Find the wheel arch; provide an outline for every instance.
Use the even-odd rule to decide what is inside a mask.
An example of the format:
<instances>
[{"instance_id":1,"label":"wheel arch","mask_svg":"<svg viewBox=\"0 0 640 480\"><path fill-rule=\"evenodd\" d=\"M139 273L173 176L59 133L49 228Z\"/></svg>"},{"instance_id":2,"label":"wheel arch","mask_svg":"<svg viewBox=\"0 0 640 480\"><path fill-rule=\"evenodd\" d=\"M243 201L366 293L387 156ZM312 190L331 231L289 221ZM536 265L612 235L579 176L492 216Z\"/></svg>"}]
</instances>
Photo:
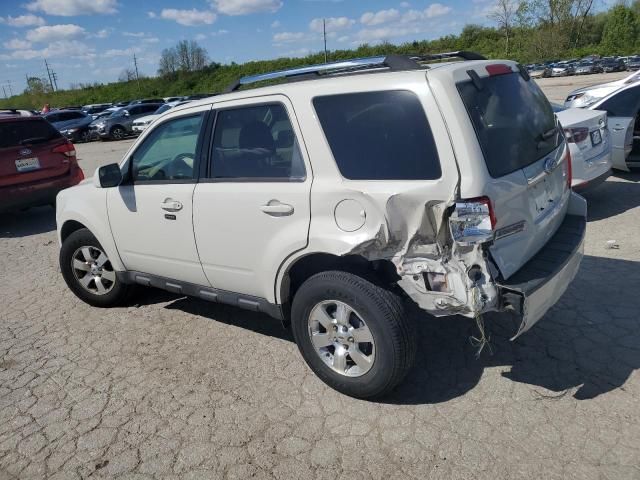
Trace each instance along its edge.
<instances>
[{"instance_id":1,"label":"wheel arch","mask_svg":"<svg viewBox=\"0 0 640 480\"><path fill-rule=\"evenodd\" d=\"M348 272L362 277L380 286L389 287L395 284L399 279L394 264L389 260L371 260L359 255L337 255L324 252L310 252L297 258L288 264L282 275L276 292L278 303L285 305L289 304L298 288L310 277L320 272L334 270Z\"/></svg>"}]
</instances>

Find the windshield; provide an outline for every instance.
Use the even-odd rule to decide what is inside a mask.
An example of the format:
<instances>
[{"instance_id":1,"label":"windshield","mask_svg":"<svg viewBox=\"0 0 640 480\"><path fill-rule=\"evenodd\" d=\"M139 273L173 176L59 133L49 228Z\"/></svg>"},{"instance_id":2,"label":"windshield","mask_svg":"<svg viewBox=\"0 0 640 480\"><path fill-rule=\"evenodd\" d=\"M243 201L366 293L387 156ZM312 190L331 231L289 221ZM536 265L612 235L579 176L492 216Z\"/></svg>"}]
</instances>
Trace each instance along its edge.
<instances>
[{"instance_id":1,"label":"windshield","mask_svg":"<svg viewBox=\"0 0 640 480\"><path fill-rule=\"evenodd\" d=\"M154 115L158 115L172 108L172 106L167 104L160 106L154 113Z\"/></svg>"},{"instance_id":2,"label":"windshield","mask_svg":"<svg viewBox=\"0 0 640 480\"><path fill-rule=\"evenodd\" d=\"M123 115L124 111L124 109L119 109L114 111L108 116L111 117L118 117Z\"/></svg>"},{"instance_id":3,"label":"windshield","mask_svg":"<svg viewBox=\"0 0 640 480\"><path fill-rule=\"evenodd\" d=\"M554 112L547 98L534 81L526 81L518 72L482 78L480 91L471 80L462 82L457 85L459 91L473 125L490 173L494 178L500 177L532 164L557 148L562 143L562 137L556 123Z\"/></svg>"}]
</instances>

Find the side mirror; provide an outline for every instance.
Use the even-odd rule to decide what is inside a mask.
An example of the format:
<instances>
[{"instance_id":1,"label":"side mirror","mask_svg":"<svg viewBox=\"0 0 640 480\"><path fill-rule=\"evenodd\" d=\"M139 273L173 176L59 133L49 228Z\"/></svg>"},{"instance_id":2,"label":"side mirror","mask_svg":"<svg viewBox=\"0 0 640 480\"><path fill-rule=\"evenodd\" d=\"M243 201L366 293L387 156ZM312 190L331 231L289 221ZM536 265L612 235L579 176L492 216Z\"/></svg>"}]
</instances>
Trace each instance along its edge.
<instances>
[{"instance_id":1,"label":"side mirror","mask_svg":"<svg viewBox=\"0 0 640 480\"><path fill-rule=\"evenodd\" d=\"M108 188L115 187L121 184L123 179L121 171L119 165L116 163L112 163L98 168L94 177L94 186L101 188Z\"/></svg>"},{"instance_id":2,"label":"side mirror","mask_svg":"<svg viewBox=\"0 0 640 480\"><path fill-rule=\"evenodd\" d=\"M128 110L124 110L123 113L124 116L126 117L130 116L130 114Z\"/></svg>"}]
</instances>

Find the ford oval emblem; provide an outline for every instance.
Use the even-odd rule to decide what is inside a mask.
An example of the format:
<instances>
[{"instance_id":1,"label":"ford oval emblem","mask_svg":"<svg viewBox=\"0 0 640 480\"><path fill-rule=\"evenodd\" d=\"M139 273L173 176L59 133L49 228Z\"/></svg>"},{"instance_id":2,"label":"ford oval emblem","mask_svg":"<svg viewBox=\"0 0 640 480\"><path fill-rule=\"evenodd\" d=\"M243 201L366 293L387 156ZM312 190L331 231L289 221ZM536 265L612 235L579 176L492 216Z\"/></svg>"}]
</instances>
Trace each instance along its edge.
<instances>
[{"instance_id":1,"label":"ford oval emblem","mask_svg":"<svg viewBox=\"0 0 640 480\"><path fill-rule=\"evenodd\" d=\"M19 155L24 156L30 155L32 154L32 150L28 149L29 148L24 148L19 151Z\"/></svg>"},{"instance_id":2,"label":"ford oval emblem","mask_svg":"<svg viewBox=\"0 0 640 480\"><path fill-rule=\"evenodd\" d=\"M556 168L558 164L558 160L556 158L550 157L545 160L544 165L544 169L545 173L549 174L550 173Z\"/></svg>"}]
</instances>

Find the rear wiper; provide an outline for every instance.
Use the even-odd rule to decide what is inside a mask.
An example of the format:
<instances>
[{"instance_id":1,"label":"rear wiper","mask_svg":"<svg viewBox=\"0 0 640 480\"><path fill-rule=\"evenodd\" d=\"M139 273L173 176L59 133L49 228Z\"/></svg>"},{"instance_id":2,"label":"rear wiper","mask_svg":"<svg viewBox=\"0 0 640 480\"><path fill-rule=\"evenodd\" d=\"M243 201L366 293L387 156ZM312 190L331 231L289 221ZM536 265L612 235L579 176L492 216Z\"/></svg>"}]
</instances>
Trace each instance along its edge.
<instances>
[{"instance_id":1,"label":"rear wiper","mask_svg":"<svg viewBox=\"0 0 640 480\"><path fill-rule=\"evenodd\" d=\"M540 149L545 142L554 136L558 132L557 127L555 127L543 133L541 133L538 137L539 139L537 143L537 149Z\"/></svg>"},{"instance_id":2,"label":"rear wiper","mask_svg":"<svg viewBox=\"0 0 640 480\"><path fill-rule=\"evenodd\" d=\"M22 145L46 141L49 139L46 137L32 137L34 138L29 138L21 140L18 142L21 146Z\"/></svg>"}]
</instances>

